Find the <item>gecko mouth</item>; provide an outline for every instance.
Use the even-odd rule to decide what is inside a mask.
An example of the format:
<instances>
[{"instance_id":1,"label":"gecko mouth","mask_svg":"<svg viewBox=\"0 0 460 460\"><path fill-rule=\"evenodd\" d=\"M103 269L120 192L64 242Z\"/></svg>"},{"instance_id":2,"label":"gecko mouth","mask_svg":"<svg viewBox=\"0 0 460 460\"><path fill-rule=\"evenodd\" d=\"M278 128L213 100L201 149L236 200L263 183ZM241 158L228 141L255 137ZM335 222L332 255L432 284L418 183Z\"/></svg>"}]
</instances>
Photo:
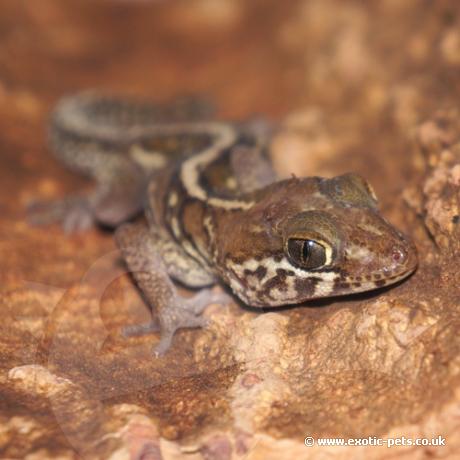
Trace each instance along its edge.
<instances>
[{"instance_id":1,"label":"gecko mouth","mask_svg":"<svg viewBox=\"0 0 460 460\"><path fill-rule=\"evenodd\" d=\"M388 285L393 284L407 277L414 271L416 267L411 267L413 268L408 268L392 274L390 275L381 275L377 273L372 276L375 287L382 287Z\"/></svg>"},{"instance_id":2,"label":"gecko mouth","mask_svg":"<svg viewBox=\"0 0 460 460\"><path fill-rule=\"evenodd\" d=\"M376 273L368 275L364 279L360 278L347 278L346 282L337 280L334 287L334 291L339 295L349 294L370 291L397 283L410 275L415 269L415 267L389 276L384 277L380 273Z\"/></svg>"},{"instance_id":3,"label":"gecko mouth","mask_svg":"<svg viewBox=\"0 0 460 460\"><path fill-rule=\"evenodd\" d=\"M348 292L362 292L390 285L395 283L407 277L416 270L418 262L416 249L414 245L402 246L396 245L383 267L377 270L369 270L369 273L359 276L351 276L347 277L345 282L339 280L336 287L343 292L348 290Z\"/></svg>"}]
</instances>

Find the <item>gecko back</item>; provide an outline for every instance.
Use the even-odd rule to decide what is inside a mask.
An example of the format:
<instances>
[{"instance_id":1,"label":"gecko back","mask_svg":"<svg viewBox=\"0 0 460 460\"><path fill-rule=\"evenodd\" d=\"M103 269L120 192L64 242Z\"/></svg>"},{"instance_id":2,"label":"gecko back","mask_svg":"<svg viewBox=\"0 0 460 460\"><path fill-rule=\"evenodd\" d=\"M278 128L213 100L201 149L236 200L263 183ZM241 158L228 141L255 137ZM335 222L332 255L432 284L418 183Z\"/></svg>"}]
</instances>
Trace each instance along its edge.
<instances>
[{"instance_id":1,"label":"gecko back","mask_svg":"<svg viewBox=\"0 0 460 460\"><path fill-rule=\"evenodd\" d=\"M34 202L28 210L32 223L41 224L60 222L67 232L83 230L97 222L114 228L143 210L146 188L150 177L168 165L200 149L207 140L204 136L182 136L167 130L161 130L161 126L172 126L198 122L209 119L212 115L211 105L196 98L185 97L164 105L115 98L97 93L89 92L61 99L50 117L49 137L52 150L59 161L71 170L96 180L96 187L91 193L74 195L54 202Z\"/></svg>"}]
</instances>

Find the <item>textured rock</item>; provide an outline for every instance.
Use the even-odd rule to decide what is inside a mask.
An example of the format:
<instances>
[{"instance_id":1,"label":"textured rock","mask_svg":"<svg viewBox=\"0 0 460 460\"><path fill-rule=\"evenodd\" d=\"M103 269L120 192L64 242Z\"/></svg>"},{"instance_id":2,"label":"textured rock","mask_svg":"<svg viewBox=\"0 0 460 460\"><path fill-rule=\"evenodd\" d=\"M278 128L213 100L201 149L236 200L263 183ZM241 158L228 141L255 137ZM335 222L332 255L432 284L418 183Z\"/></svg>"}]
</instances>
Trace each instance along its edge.
<instances>
[{"instance_id":1,"label":"textured rock","mask_svg":"<svg viewBox=\"0 0 460 460\"><path fill-rule=\"evenodd\" d=\"M198 459L408 458L458 458L460 450L460 340L458 334L460 323L460 114L458 6L457 1L389 0L370 2L323 0L276 1L190 0L185 8L180 2L112 1L79 3L78 9L55 0L41 0L40 4L4 0L0 6L0 264L0 458L29 459ZM260 312L235 304L205 311L212 322L207 330L180 331L169 354L157 360L150 355L157 336L126 339L119 334L123 326L148 319L148 311L120 261L109 232L97 229L68 237L58 227L30 228L25 219L24 206L33 198L53 198L88 185L56 165L46 146L45 119L53 103L62 95L88 86L164 99L179 93L200 92L215 101L221 117L244 119L258 113L281 122L272 145L272 157L281 175L333 175L353 170L368 178L376 190L384 216L415 239L420 258L419 270L408 280L390 288L346 298L317 301L298 307ZM304 446L306 436L333 438L445 437L446 447Z\"/></svg>"},{"instance_id":2,"label":"textured rock","mask_svg":"<svg viewBox=\"0 0 460 460\"><path fill-rule=\"evenodd\" d=\"M418 128L417 132L420 160L425 174L423 186L421 189L414 186L413 200L410 199L410 191L408 201L423 217L427 229L440 249L449 251L455 255L460 247L460 115L456 109L437 112L432 119L425 122ZM421 192L417 198L416 194L417 191Z\"/></svg>"}]
</instances>

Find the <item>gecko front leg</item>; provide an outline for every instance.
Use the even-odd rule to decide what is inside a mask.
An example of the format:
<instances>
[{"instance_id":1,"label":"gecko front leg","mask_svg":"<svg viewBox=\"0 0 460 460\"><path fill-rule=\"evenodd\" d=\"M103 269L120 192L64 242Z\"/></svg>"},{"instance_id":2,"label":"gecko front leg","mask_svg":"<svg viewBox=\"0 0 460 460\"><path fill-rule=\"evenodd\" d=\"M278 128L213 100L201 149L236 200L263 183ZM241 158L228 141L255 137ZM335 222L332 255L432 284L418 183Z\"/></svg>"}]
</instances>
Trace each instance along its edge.
<instances>
[{"instance_id":1,"label":"gecko front leg","mask_svg":"<svg viewBox=\"0 0 460 460\"><path fill-rule=\"evenodd\" d=\"M204 289L191 298L183 298L177 291L168 273L168 268L162 256L162 243L161 236L153 229L141 224L125 224L116 231L116 241L133 276L149 304L158 315L158 322L153 321L147 324L128 327L125 331L125 335L139 335L160 330L160 341L154 349L155 356L163 355L169 348L175 332L181 328L189 328L204 327L207 323L206 319L201 315L206 306L213 303L224 303L227 299L227 295L215 293L208 289Z\"/></svg>"},{"instance_id":2,"label":"gecko front leg","mask_svg":"<svg viewBox=\"0 0 460 460\"><path fill-rule=\"evenodd\" d=\"M234 175L238 184L239 189L244 193L252 192L260 188L262 188L276 181L276 174L269 160L268 153L259 146L255 146L237 145L232 149L230 159L230 164Z\"/></svg>"},{"instance_id":3,"label":"gecko front leg","mask_svg":"<svg viewBox=\"0 0 460 460\"><path fill-rule=\"evenodd\" d=\"M274 128L266 120L260 119L255 119L244 123L241 127L242 132L251 138L253 142L251 145L241 143L234 146L231 151L230 158L230 166L238 185L239 190L243 193L248 193L267 186L277 180L277 176L270 159L269 148L269 142Z\"/></svg>"}]
</instances>

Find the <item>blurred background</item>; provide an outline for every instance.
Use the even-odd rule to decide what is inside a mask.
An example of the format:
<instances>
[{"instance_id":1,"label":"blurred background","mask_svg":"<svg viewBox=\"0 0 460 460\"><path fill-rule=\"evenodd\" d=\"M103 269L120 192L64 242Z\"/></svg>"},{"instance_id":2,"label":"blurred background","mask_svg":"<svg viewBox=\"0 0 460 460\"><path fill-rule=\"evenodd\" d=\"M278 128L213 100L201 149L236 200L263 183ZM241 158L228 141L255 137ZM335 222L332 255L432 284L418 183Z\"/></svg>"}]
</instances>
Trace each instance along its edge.
<instances>
[{"instance_id":1,"label":"blurred background","mask_svg":"<svg viewBox=\"0 0 460 460\"><path fill-rule=\"evenodd\" d=\"M335 104L360 109L363 104L372 109L381 108L408 86L428 85L442 76L444 85L460 61L457 16L457 3L453 1L405 0L360 1L344 0L293 0L281 2L269 0L71 0L63 2L51 0L37 2L3 0L1 4L1 70L2 92L28 91L37 97L68 92L84 87L102 86L112 90L130 90L158 97L172 95L182 90L204 92L221 99L223 105L236 114L252 110L281 112L301 103Z\"/></svg>"},{"instance_id":2,"label":"blurred background","mask_svg":"<svg viewBox=\"0 0 460 460\"><path fill-rule=\"evenodd\" d=\"M459 94L460 42L458 2L454 1L404 0L357 1L349 0L70 0L64 2L56 0L3 0L0 4L0 120L2 131L1 165L34 171L42 165L48 168L43 126L49 111L59 97L82 89L95 88L113 92L128 93L151 99L166 100L183 93L199 93L213 101L218 108L218 117L237 119L259 114L282 122L298 135L274 139L275 161L281 173L330 175L353 169L367 176L379 192L397 185L407 178L409 168L404 155L414 126L446 102L451 103ZM382 177L392 178L391 183L381 184Z\"/></svg>"}]
</instances>

